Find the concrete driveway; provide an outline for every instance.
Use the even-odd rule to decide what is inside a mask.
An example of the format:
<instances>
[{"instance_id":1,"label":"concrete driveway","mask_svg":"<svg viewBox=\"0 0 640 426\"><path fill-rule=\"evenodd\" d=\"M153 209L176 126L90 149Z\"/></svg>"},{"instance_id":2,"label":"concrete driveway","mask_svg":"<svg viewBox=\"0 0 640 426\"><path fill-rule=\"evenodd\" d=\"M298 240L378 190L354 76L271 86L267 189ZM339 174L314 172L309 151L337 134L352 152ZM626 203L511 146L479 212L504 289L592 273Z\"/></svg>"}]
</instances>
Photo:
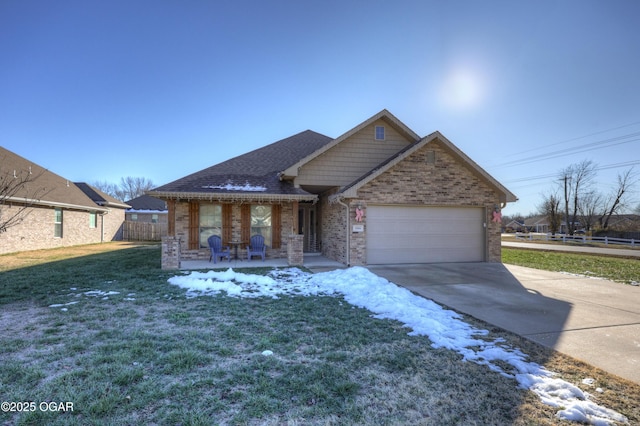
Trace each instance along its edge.
<instances>
[{"instance_id":1,"label":"concrete driveway","mask_svg":"<svg viewBox=\"0 0 640 426\"><path fill-rule=\"evenodd\" d=\"M520 335L629 380L640 383L640 287L517 266L492 263L451 263L447 264L434 264L369 266L372 272L429 299Z\"/></svg>"}]
</instances>

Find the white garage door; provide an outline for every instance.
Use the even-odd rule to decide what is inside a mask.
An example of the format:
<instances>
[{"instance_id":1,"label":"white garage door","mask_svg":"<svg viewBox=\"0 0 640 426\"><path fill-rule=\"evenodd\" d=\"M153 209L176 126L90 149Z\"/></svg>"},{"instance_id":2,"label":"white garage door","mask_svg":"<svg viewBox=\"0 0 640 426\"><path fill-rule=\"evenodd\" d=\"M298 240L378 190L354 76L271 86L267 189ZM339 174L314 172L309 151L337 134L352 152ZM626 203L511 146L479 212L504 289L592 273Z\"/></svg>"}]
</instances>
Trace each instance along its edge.
<instances>
[{"instance_id":1,"label":"white garage door","mask_svg":"<svg viewBox=\"0 0 640 426\"><path fill-rule=\"evenodd\" d=\"M424 263L485 261L484 208L425 207L404 206L368 206L366 216L367 264Z\"/></svg>"}]
</instances>

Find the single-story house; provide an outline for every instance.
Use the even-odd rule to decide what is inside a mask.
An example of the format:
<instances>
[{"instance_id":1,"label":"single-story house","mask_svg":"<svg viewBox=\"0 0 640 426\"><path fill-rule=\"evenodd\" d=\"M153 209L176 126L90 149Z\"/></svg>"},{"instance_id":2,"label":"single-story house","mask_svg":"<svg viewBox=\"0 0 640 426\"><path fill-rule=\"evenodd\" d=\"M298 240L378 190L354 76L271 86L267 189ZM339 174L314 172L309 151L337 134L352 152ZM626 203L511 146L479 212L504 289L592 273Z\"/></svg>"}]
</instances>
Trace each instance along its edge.
<instances>
[{"instance_id":1,"label":"single-story house","mask_svg":"<svg viewBox=\"0 0 640 426\"><path fill-rule=\"evenodd\" d=\"M0 254L30 250L44 249L117 240L121 239L125 210L128 205L84 183L74 183L0 146L0 218L0 225L10 223L7 227L0 230Z\"/></svg>"},{"instance_id":2,"label":"single-story house","mask_svg":"<svg viewBox=\"0 0 640 426\"><path fill-rule=\"evenodd\" d=\"M128 221L163 224L167 225L167 216L168 214L167 205L165 201L145 194L125 202L131 206L125 213L125 220Z\"/></svg>"},{"instance_id":3,"label":"single-story house","mask_svg":"<svg viewBox=\"0 0 640 426\"><path fill-rule=\"evenodd\" d=\"M154 197L145 194L125 202L132 207L125 212L124 235L124 239L132 241L160 241L162 237L167 235L168 212L166 202Z\"/></svg>"},{"instance_id":4,"label":"single-story house","mask_svg":"<svg viewBox=\"0 0 640 426\"><path fill-rule=\"evenodd\" d=\"M507 223L504 227L505 232L522 232L526 231L526 228L524 222L521 222L515 219Z\"/></svg>"},{"instance_id":5,"label":"single-story house","mask_svg":"<svg viewBox=\"0 0 640 426\"><path fill-rule=\"evenodd\" d=\"M517 201L516 197L438 131L421 138L389 112L383 110L335 139L309 130L215 165L154 189L146 194L165 200L168 206L168 236L163 242L163 268L178 268L181 259L208 259L207 237L218 234L226 245L233 243L243 247L255 233L263 235L268 245L267 257L287 257L290 264L301 264L305 252L317 252L348 265L501 261L500 212L506 203Z\"/></svg>"},{"instance_id":6,"label":"single-story house","mask_svg":"<svg viewBox=\"0 0 640 426\"><path fill-rule=\"evenodd\" d=\"M538 216L533 216L526 219L524 223L527 231L538 233L546 233L550 232L550 228L548 218L545 216L536 215Z\"/></svg>"}]
</instances>

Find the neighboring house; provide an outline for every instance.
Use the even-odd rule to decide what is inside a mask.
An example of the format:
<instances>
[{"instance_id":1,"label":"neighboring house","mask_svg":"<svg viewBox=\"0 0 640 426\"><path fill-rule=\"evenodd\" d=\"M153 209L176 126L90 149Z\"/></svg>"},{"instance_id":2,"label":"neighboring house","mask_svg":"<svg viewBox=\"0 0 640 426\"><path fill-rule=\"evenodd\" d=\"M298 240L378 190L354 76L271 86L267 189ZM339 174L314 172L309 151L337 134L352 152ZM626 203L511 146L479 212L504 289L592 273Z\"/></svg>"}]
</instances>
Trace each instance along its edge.
<instances>
[{"instance_id":1,"label":"neighboring house","mask_svg":"<svg viewBox=\"0 0 640 426\"><path fill-rule=\"evenodd\" d=\"M131 207L125 211L125 220L129 221L151 223L167 224L167 216L168 212L166 202L157 198L147 195L143 195L126 202Z\"/></svg>"},{"instance_id":2,"label":"neighboring house","mask_svg":"<svg viewBox=\"0 0 640 426\"><path fill-rule=\"evenodd\" d=\"M125 215L126 219L124 225L124 239L132 241L160 241L162 237L167 235L168 212L166 202L157 198L146 195L143 195L126 202L132 207L127 210Z\"/></svg>"},{"instance_id":3,"label":"neighboring house","mask_svg":"<svg viewBox=\"0 0 640 426\"><path fill-rule=\"evenodd\" d=\"M524 222L520 222L517 220L512 220L504 226L506 232L527 232Z\"/></svg>"},{"instance_id":4,"label":"neighboring house","mask_svg":"<svg viewBox=\"0 0 640 426\"><path fill-rule=\"evenodd\" d=\"M526 228L529 232L542 233L546 233L550 232L549 222L547 217L538 215L539 216L533 216L525 219L524 224Z\"/></svg>"},{"instance_id":5,"label":"neighboring house","mask_svg":"<svg viewBox=\"0 0 640 426\"><path fill-rule=\"evenodd\" d=\"M421 138L388 111L384 110L335 139L308 130L243 155L228 160L152 190L148 194L168 201L169 236L163 243L163 267L178 267L176 259L208 259L207 237L213 234L221 235L224 244L239 241L243 247L255 233L264 235L268 245L267 257L287 257L290 264L301 264L302 252L320 251L323 255L349 265L439 262L499 262L501 258L499 211L508 202L518 199L437 131Z\"/></svg>"},{"instance_id":6,"label":"neighboring house","mask_svg":"<svg viewBox=\"0 0 640 426\"><path fill-rule=\"evenodd\" d=\"M20 222L0 234L0 253L5 253L70 246L116 240L121 239L124 210L130 206L113 198L84 183L74 183L0 146L0 172L2 179L18 179L30 175L29 182L9 198L0 194L0 221L22 210Z\"/></svg>"}]
</instances>

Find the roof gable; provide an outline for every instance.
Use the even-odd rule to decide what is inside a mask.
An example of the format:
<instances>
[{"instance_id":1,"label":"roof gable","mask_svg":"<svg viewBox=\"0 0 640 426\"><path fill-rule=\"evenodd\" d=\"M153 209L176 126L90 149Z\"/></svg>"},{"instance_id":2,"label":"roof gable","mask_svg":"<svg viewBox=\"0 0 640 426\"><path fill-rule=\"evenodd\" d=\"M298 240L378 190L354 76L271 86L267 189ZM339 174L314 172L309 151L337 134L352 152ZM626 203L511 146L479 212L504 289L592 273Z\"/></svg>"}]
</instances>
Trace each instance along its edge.
<instances>
[{"instance_id":1,"label":"roof gable","mask_svg":"<svg viewBox=\"0 0 640 426\"><path fill-rule=\"evenodd\" d=\"M285 177L296 177L300 168L311 161L337 145L343 142L362 130L379 120L383 120L395 129L399 133L407 139L411 141L417 141L421 138L405 125L388 111L384 109L329 143L326 144L319 149L300 159L296 163L291 165L282 171L281 175Z\"/></svg>"},{"instance_id":2,"label":"roof gable","mask_svg":"<svg viewBox=\"0 0 640 426\"><path fill-rule=\"evenodd\" d=\"M501 202L513 202L517 201L517 197L491 176L472 160L450 141L439 132L437 131L409 146L384 162L377 167L350 184L340 189L336 196L341 196L347 198L353 198L357 197L357 192L362 186L384 173L397 164L418 150L435 141L439 142L457 158L466 167L472 172L496 189L501 195Z\"/></svg>"}]
</instances>

